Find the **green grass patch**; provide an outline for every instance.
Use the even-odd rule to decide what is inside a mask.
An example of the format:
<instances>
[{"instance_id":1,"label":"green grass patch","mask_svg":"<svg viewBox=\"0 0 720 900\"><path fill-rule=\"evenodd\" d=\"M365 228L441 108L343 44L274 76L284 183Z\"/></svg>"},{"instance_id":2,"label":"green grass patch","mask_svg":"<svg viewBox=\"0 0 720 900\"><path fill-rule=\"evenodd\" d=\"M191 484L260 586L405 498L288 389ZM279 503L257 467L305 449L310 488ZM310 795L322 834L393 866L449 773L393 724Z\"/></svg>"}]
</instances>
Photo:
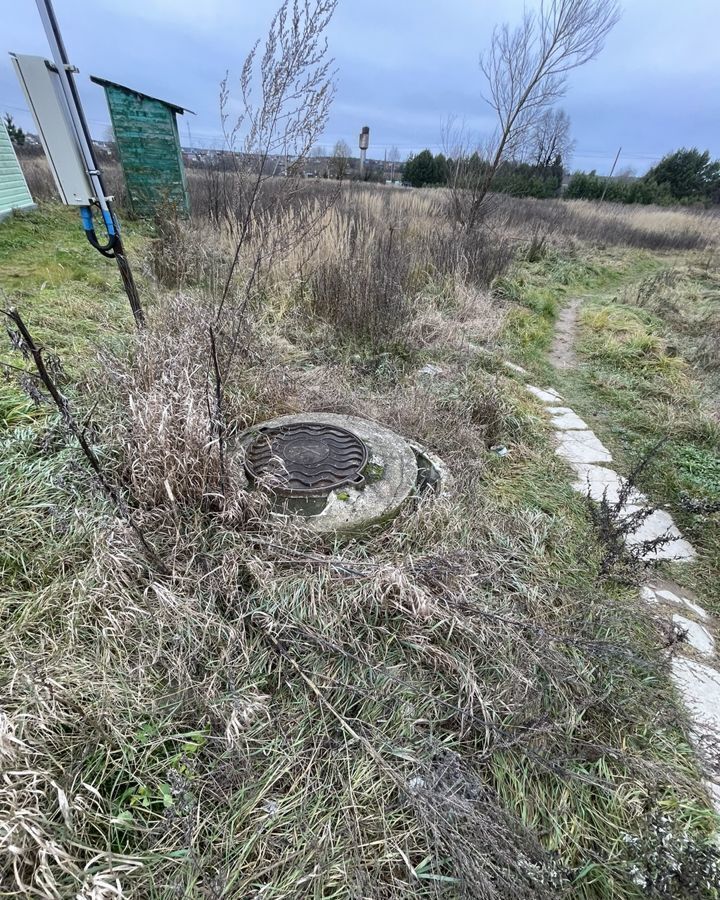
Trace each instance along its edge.
<instances>
[{"instance_id":1,"label":"green grass patch","mask_svg":"<svg viewBox=\"0 0 720 900\"><path fill-rule=\"evenodd\" d=\"M132 314L114 261L103 257L87 243L76 209L50 204L37 211L15 215L0 224L0 284L3 288L5 303L18 309L32 332L47 348L61 357L67 370L77 376L90 364L99 345L119 348L133 327ZM135 224L124 230L130 258L145 238L147 226ZM18 355L8 353L7 341L0 349L0 361L18 363Z\"/></svg>"},{"instance_id":2,"label":"green grass patch","mask_svg":"<svg viewBox=\"0 0 720 900\"><path fill-rule=\"evenodd\" d=\"M700 552L700 560L691 567L676 567L678 578L699 592L714 609L720 609L720 516L714 509L720 490L720 425L712 413L700 370L686 359L681 352L687 344L677 324L676 307L670 304L665 318L661 302L634 304L629 300L647 295L643 280L631 282L613 295L595 295L587 300L581 312L577 347L580 365L556 379L556 383L577 413L587 420L613 452L621 472L626 472L654 446L663 441L662 447L639 483L657 505L667 507L683 531ZM682 307L680 282L673 280L674 301ZM688 292L687 305L692 306L693 291ZM650 284L664 283L655 276Z\"/></svg>"},{"instance_id":3,"label":"green grass patch","mask_svg":"<svg viewBox=\"0 0 720 900\"><path fill-rule=\"evenodd\" d=\"M641 278L657 270L661 263L652 255L643 251L633 251L614 248L606 251L596 251L587 258L579 253L567 255L554 251L535 262L517 261L509 275L497 280L494 287L495 294L509 303L509 311L504 343L510 356L545 377L550 375L546 356L552 342L555 321L560 308L570 298L588 295L610 295L630 278Z\"/></svg>"}]
</instances>

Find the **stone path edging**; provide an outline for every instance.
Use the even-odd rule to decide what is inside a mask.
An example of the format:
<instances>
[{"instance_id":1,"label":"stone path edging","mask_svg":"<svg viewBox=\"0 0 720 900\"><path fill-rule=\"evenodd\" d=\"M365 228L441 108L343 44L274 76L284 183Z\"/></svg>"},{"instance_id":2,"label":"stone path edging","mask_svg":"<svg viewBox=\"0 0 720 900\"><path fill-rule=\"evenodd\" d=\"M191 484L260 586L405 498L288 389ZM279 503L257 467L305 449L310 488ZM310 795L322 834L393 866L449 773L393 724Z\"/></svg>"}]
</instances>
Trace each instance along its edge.
<instances>
[{"instance_id":1,"label":"stone path edging","mask_svg":"<svg viewBox=\"0 0 720 900\"><path fill-rule=\"evenodd\" d=\"M681 640L672 646L678 652L671 660L671 678L688 710L693 724L691 737L705 769L705 785L716 812L720 815L720 668L711 616L677 584L650 578L640 591L640 597L648 603L668 608L677 635ZM526 383L527 390L542 403L553 424L557 444L556 453L568 463L577 476L571 487L599 502L605 494L610 502L616 502L625 480L606 464L612 461L612 455L582 419L566 406L560 394L552 388L542 389ZM670 560L687 563L696 557L696 550L683 537L669 513L656 509L627 540L631 545L669 534L673 540L644 557L647 561ZM645 494L634 490L625 507L628 513L650 504ZM520 367L507 363L509 368L519 372Z\"/></svg>"}]
</instances>

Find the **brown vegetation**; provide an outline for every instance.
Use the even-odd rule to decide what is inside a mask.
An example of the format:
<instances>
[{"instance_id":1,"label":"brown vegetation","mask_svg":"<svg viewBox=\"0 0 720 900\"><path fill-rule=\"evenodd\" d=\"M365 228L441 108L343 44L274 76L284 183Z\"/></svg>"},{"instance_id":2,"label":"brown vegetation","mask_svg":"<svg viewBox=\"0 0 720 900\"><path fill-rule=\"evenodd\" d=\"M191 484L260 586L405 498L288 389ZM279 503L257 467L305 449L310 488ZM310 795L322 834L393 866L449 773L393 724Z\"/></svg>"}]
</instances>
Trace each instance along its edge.
<instances>
[{"instance_id":1,"label":"brown vegetation","mask_svg":"<svg viewBox=\"0 0 720 900\"><path fill-rule=\"evenodd\" d=\"M700 897L716 862L705 836L711 823L663 673L658 634L642 620L631 593L604 594L593 581L603 552L579 509L557 489L564 480L519 386L503 366L498 344L510 302L493 297L492 285L520 249L539 254L622 240L641 246L705 245L717 234L713 217L611 208L501 198L472 243L456 239L443 192L297 183L278 203L273 180L262 185L238 259L225 328L217 332L218 354L236 361L223 381L224 458L218 431L209 333L238 233L201 206L207 183L192 174L194 220L162 222L147 252L149 327L71 389L78 420L89 421L108 477L118 486L161 568L143 553L136 532L103 499L53 422L13 435L5 459L6 544L3 649L7 658L0 739L7 775L0 789L0 832L10 893L101 899L115 895L286 897L635 897L639 845L666 883ZM440 453L453 474L452 494L416 499L387 527L349 541L327 541L273 515L261 495L249 491L233 442L238 430L279 413L328 409L374 418ZM674 811L660 834L652 829L656 808ZM429 359L440 365L437 374L420 373ZM512 448L505 459L490 450L499 443Z\"/></svg>"}]
</instances>

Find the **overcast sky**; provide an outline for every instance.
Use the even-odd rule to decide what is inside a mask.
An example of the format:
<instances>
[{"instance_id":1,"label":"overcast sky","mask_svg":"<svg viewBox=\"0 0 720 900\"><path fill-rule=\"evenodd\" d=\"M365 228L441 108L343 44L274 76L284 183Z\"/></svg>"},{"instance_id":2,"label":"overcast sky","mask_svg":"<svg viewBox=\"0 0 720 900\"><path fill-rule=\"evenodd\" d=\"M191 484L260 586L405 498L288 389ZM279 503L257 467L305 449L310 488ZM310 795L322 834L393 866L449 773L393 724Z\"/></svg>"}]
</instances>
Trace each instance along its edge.
<instances>
[{"instance_id":1,"label":"overcast sky","mask_svg":"<svg viewBox=\"0 0 720 900\"><path fill-rule=\"evenodd\" d=\"M450 114L460 116L479 137L492 129L492 120L482 100L483 84L478 67L478 53L487 46L494 23L520 20L523 0L341 0L328 36L338 71L338 89L323 144L329 148L341 137L355 147L361 125L371 126L371 156L379 158L394 144L404 156L425 147L440 150L442 121ZM720 158L720 0L625 0L623 17L609 37L601 57L571 74L568 96L560 103L570 116L576 147L571 167L608 172L619 145L623 147L619 168L633 166L640 174L665 153L681 146L697 146ZM236 75L252 42L263 35L280 0L55 0L54 4L71 61L80 69L79 86L95 136L102 137L109 119L102 89L88 81L89 74L102 76L197 111L180 119L181 140L199 146L221 146L217 87L227 68ZM48 49L34 0L6 0L1 38L5 51L48 55ZM9 111L22 126L33 127L6 53L0 59L0 112Z\"/></svg>"}]
</instances>

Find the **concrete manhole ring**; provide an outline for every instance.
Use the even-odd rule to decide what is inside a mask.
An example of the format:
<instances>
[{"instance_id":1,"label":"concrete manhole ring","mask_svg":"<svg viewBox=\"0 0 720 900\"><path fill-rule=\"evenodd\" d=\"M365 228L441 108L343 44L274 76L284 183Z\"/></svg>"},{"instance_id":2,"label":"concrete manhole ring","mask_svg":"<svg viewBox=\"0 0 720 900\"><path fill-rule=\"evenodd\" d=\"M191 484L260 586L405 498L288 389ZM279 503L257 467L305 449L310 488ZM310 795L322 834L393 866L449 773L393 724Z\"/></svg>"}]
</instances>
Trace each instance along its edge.
<instances>
[{"instance_id":1,"label":"concrete manhole ring","mask_svg":"<svg viewBox=\"0 0 720 900\"><path fill-rule=\"evenodd\" d=\"M277 497L275 505L277 514L303 516L306 525L319 532L354 532L391 520L407 500L412 497L425 482L422 469L429 456L435 465L435 458L418 445L408 441L388 428L363 418L329 413L304 413L279 417L247 430L239 436L238 447L243 454L264 430L273 430L301 425L325 425L350 431L367 446L367 460L363 472L363 485L348 484L316 497ZM437 479L426 482L436 491L445 467L437 472Z\"/></svg>"}]
</instances>

